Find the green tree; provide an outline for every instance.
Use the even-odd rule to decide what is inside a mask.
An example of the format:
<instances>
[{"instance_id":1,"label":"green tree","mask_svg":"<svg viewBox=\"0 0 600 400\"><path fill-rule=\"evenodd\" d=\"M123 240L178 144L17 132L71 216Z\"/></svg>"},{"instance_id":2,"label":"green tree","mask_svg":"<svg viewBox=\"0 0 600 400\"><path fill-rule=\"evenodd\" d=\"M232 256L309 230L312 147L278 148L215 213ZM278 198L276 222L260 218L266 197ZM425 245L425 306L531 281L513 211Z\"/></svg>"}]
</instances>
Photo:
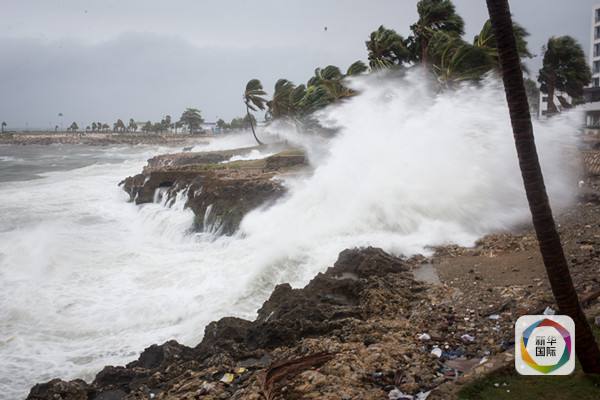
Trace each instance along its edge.
<instances>
[{"instance_id":1,"label":"green tree","mask_svg":"<svg viewBox=\"0 0 600 400\"><path fill-rule=\"evenodd\" d=\"M365 42L368 53L369 66L373 70L387 69L395 65L400 65L409 60L410 53L406 45L404 38L392 29L388 29L381 25L378 29L370 34L369 40Z\"/></svg>"},{"instance_id":2,"label":"green tree","mask_svg":"<svg viewBox=\"0 0 600 400\"><path fill-rule=\"evenodd\" d=\"M496 69L500 69L496 39L489 19L484 24L479 34L474 37L473 45L481 49L485 50L488 55L493 61ZM522 26L515 22L513 25L513 30L517 44L518 52L521 58L531 58L533 57L528 48L527 37L529 36L529 32ZM522 69L527 72L526 66L522 62Z\"/></svg>"},{"instance_id":3,"label":"green tree","mask_svg":"<svg viewBox=\"0 0 600 400\"><path fill-rule=\"evenodd\" d=\"M437 31L460 37L464 32L464 21L456 12L454 4L449 0L420 0L417 4L417 10L419 17L418 21L410 27L413 34L409 39L409 45L414 59L426 64L428 63L429 45L431 39Z\"/></svg>"},{"instance_id":4,"label":"green tree","mask_svg":"<svg viewBox=\"0 0 600 400\"><path fill-rule=\"evenodd\" d=\"M142 131L146 133L152 131L153 127L152 123L151 121L147 121L142 127Z\"/></svg>"},{"instance_id":5,"label":"green tree","mask_svg":"<svg viewBox=\"0 0 600 400\"><path fill-rule=\"evenodd\" d=\"M97 126L96 122L94 122L91 124L91 128L92 132L95 132L97 130Z\"/></svg>"},{"instance_id":6,"label":"green tree","mask_svg":"<svg viewBox=\"0 0 600 400\"><path fill-rule=\"evenodd\" d=\"M6 126L7 128L7 124L4 120L1 125L1 132L4 133L5 131Z\"/></svg>"},{"instance_id":7,"label":"green tree","mask_svg":"<svg viewBox=\"0 0 600 400\"><path fill-rule=\"evenodd\" d=\"M195 130L199 129L204 120L201 115L200 110L193 108L188 108L181 114L180 121L183 125L187 126L190 134L193 134Z\"/></svg>"},{"instance_id":8,"label":"green tree","mask_svg":"<svg viewBox=\"0 0 600 400\"><path fill-rule=\"evenodd\" d=\"M575 350L584 371L590 373L600 373L600 352L580 304L571 277L560 239L553 216L536 150L531 119L517 44L513 31L513 25L508 0L486 0L493 29L497 38L498 52L520 168L536 234L543 260L554 296L561 314L569 315L574 321L576 330L575 341Z\"/></svg>"},{"instance_id":9,"label":"green tree","mask_svg":"<svg viewBox=\"0 0 600 400\"><path fill-rule=\"evenodd\" d=\"M487 72L494 68L495 64L484 49L479 48L466 42L458 36L440 31L438 31L429 39L428 50L428 57L431 67L439 82L443 86L449 86L460 81L471 80L478 80Z\"/></svg>"},{"instance_id":10,"label":"green tree","mask_svg":"<svg viewBox=\"0 0 600 400\"><path fill-rule=\"evenodd\" d=\"M216 125L220 130L224 131L228 129L229 127L229 125L222 119L218 119L216 123Z\"/></svg>"},{"instance_id":11,"label":"green tree","mask_svg":"<svg viewBox=\"0 0 600 400\"><path fill-rule=\"evenodd\" d=\"M272 99L266 103L269 116L275 119L291 115L294 111L294 106L292 96L295 86L292 82L286 79L280 79L276 82Z\"/></svg>"},{"instance_id":12,"label":"green tree","mask_svg":"<svg viewBox=\"0 0 600 400\"><path fill-rule=\"evenodd\" d=\"M79 128L76 122L71 122L73 123L69 126L69 130L73 131L74 132L79 130Z\"/></svg>"},{"instance_id":13,"label":"green tree","mask_svg":"<svg viewBox=\"0 0 600 400\"><path fill-rule=\"evenodd\" d=\"M230 123L229 126L230 124L231 129L235 130L239 130L244 129L244 117L239 117L241 118L233 118Z\"/></svg>"},{"instance_id":14,"label":"green tree","mask_svg":"<svg viewBox=\"0 0 600 400\"><path fill-rule=\"evenodd\" d=\"M359 60L349 66L346 73L346 76L351 76L360 75L368 71L368 67L367 66L363 61Z\"/></svg>"},{"instance_id":15,"label":"green tree","mask_svg":"<svg viewBox=\"0 0 600 400\"><path fill-rule=\"evenodd\" d=\"M113 131L118 132L124 132L126 128L125 124L124 123L121 119L119 119L114 123L113 127Z\"/></svg>"},{"instance_id":16,"label":"green tree","mask_svg":"<svg viewBox=\"0 0 600 400\"><path fill-rule=\"evenodd\" d=\"M104 131L108 131L110 128L108 124L104 123L103 125L102 123L102 128Z\"/></svg>"},{"instance_id":17,"label":"green tree","mask_svg":"<svg viewBox=\"0 0 600 400\"><path fill-rule=\"evenodd\" d=\"M250 121L250 126L254 137L258 144L260 145L264 144L257 138L255 130L254 125L251 118L250 110L255 111L261 110L265 110L267 100L263 97L267 94L266 93L263 88L262 83L257 79L251 79L247 84L243 95L243 99L246 106L246 110L247 116Z\"/></svg>"},{"instance_id":18,"label":"green tree","mask_svg":"<svg viewBox=\"0 0 600 400\"><path fill-rule=\"evenodd\" d=\"M541 91L548 95L548 115L556 114L559 111L554 102L556 91L560 91L567 94L576 100L583 95L583 88L591 82L591 72L586 60L585 55L579 43L573 38L569 36L562 36L560 37L551 37L545 47L545 51L543 61L543 65L539 72L538 81L541 85Z\"/></svg>"},{"instance_id":19,"label":"green tree","mask_svg":"<svg viewBox=\"0 0 600 400\"><path fill-rule=\"evenodd\" d=\"M132 118L130 118L127 129L130 131L135 132L137 131L138 127L138 126L134 119Z\"/></svg>"}]
</instances>

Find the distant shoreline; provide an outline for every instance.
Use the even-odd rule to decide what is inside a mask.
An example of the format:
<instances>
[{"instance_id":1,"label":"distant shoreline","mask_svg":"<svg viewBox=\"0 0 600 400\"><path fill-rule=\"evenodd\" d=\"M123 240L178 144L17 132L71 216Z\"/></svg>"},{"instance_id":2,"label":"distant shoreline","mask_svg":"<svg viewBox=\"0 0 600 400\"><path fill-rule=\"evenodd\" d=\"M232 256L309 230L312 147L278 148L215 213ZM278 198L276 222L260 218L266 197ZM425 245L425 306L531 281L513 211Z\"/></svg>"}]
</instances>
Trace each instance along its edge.
<instances>
[{"instance_id":1,"label":"distant shoreline","mask_svg":"<svg viewBox=\"0 0 600 400\"><path fill-rule=\"evenodd\" d=\"M42 131L30 132L13 132L0 135L0 144L25 145L77 144L105 146L105 145L122 144L134 145L141 144L183 144L195 142L199 139L212 137L212 135L206 135L170 134L127 133L99 132L64 132Z\"/></svg>"}]
</instances>

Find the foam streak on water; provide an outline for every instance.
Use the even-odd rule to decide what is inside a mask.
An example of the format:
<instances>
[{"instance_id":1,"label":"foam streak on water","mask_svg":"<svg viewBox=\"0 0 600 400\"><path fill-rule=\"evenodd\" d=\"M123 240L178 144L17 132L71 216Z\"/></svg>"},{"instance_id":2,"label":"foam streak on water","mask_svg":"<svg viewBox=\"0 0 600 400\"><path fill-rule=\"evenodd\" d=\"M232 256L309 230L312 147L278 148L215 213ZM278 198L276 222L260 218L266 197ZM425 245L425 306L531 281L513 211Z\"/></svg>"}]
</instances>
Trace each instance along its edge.
<instances>
[{"instance_id":1,"label":"foam streak on water","mask_svg":"<svg viewBox=\"0 0 600 400\"><path fill-rule=\"evenodd\" d=\"M115 150L115 163L95 163L82 168L47 173L38 180L3 182L0 186L0 398L22 397L33 383L54 378L89 378L104 365L131 362L145 346L174 338L195 346L208 322L229 314L251 318L277 282L287 281L300 286L331 264L342 249L358 245L376 245L394 253L413 254L428 246L452 242L469 245L481 235L529 220L503 93L495 82L436 95L416 73L399 80L372 77L352 83L363 94L320 115L322 122L340 127L339 135L327 140L276 127L270 131L306 148L315 167L313 175L286 179L290 194L272 208L252 212L243 222L240 235L217 238L209 232L191 234L194 215L183 207L185 196L181 191L173 202L157 194L156 203L137 206L126 202L127 195L116 185L123 177L139 172L148 154ZM555 210L569 204L575 181L568 159L572 154L577 114L535 127L543 165ZM252 136L233 136L201 147L210 150L252 145Z\"/></svg>"}]
</instances>

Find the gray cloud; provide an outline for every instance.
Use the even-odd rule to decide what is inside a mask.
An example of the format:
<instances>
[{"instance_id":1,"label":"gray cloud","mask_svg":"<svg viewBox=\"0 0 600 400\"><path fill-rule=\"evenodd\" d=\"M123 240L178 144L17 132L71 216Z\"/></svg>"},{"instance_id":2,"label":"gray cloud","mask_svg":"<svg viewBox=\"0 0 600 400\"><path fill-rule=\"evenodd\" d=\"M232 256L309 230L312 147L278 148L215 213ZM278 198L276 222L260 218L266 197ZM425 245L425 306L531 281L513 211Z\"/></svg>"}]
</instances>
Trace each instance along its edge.
<instances>
[{"instance_id":1,"label":"gray cloud","mask_svg":"<svg viewBox=\"0 0 600 400\"><path fill-rule=\"evenodd\" d=\"M199 107L209 121L221 117L228 119L242 114L241 91L249 78L260 78L269 90L278 78L283 77L304 83L316 66L335 64L344 67L358 59L365 59L364 40L381 23L407 36L411 23L416 19L415 0L334 1L330 0L249 1L241 0L202 1L82 0L4 0L3 5L3 23L7 26L0 34L0 118L13 127L50 127L57 123L57 112L65 113L65 122L74 120L84 126L95 120L113 122L116 118L146 120L157 120L167 113L177 118L186 106ZM567 1L557 0L512 0L514 17L531 32L530 47L536 54L550 35L569 34L577 37L588 51L592 0ZM479 0L456 0L458 11L466 19L468 40L476 34L487 17L484 2ZM539 59L530 61L530 68L536 72L540 64Z\"/></svg>"}]
</instances>

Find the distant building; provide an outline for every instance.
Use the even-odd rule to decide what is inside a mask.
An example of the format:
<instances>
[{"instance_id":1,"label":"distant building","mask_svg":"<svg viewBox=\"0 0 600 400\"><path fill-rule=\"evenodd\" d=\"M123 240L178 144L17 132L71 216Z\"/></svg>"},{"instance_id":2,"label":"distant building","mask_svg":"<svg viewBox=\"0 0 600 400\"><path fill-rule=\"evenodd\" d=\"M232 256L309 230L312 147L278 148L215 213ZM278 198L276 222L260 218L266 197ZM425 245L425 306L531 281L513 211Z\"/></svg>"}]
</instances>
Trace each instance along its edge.
<instances>
[{"instance_id":1,"label":"distant building","mask_svg":"<svg viewBox=\"0 0 600 400\"><path fill-rule=\"evenodd\" d=\"M592 74L592 78L591 87L584 89L584 97L585 103L582 107L586 113L585 130L587 135L600 135L600 4L593 6L591 30L591 46L589 54L589 61Z\"/></svg>"}]
</instances>

